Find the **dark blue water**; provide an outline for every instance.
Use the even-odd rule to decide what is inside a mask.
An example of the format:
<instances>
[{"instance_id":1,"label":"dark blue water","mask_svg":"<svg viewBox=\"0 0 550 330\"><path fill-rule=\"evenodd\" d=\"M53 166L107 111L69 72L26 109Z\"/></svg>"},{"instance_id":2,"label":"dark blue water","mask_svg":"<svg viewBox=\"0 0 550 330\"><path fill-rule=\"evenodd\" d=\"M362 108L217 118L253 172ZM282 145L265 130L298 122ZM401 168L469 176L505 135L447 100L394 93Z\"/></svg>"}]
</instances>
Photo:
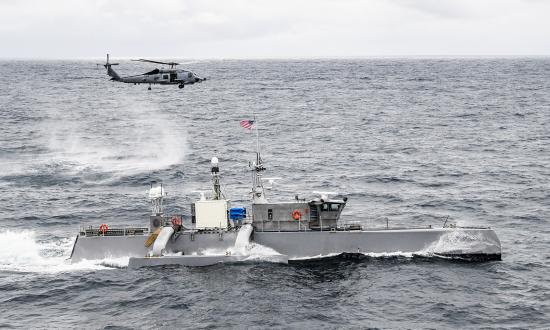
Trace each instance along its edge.
<instances>
[{"instance_id":1,"label":"dark blue water","mask_svg":"<svg viewBox=\"0 0 550 330\"><path fill-rule=\"evenodd\" d=\"M266 61L200 61L187 66L209 81L180 90L175 85L152 88L109 82L103 69L92 62L0 62L0 112L2 120L0 143L0 327L151 328L270 328L368 328L547 328L550 323L550 229L550 59L417 59ZM113 226L146 224L149 207L145 192L151 182L163 182L169 193L167 212L189 214L188 204L198 196L194 191L210 187L209 158L219 157L225 191L235 204L247 205L250 174L245 170L254 148L254 136L239 128L239 120L251 118L253 111L258 115L267 176L282 177L267 194L272 200L313 196L312 191L335 191L350 197L343 218L373 227L390 225L441 225L447 216L458 225L493 226L503 243L502 262L471 263L403 256L371 257L354 260L336 258L285 265L262 263L195 268L175 267L127 270L127 260L89 261L71 265L66 262L79 225L106 223ZM116 69L122 74L136 74L152 67L123 61Z\"/></svg>"}]
</instances>

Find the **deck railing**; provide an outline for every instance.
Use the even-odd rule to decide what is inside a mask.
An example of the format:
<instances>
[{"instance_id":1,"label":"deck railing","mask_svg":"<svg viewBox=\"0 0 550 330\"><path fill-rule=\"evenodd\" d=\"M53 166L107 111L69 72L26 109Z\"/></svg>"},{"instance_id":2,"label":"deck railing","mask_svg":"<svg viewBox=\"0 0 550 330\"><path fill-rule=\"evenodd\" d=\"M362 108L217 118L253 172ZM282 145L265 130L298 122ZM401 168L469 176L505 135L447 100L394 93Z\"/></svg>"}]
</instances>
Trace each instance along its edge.
<instances>
[{"instance_id":1,"label":"deck railing","mask_svg":"<svg viewBox=\"0 0 550 330\"><path fill-rule=\"evenodd\" d=\"M149 233L149 228L145 227L132 227L114 228L102 229L98 227L94 228L93 226L89 226L85 227L81 227L79 231L80 236L85 236L89 237L98 236L128 236L145 235Z\"/></svg>"}]
</instances>

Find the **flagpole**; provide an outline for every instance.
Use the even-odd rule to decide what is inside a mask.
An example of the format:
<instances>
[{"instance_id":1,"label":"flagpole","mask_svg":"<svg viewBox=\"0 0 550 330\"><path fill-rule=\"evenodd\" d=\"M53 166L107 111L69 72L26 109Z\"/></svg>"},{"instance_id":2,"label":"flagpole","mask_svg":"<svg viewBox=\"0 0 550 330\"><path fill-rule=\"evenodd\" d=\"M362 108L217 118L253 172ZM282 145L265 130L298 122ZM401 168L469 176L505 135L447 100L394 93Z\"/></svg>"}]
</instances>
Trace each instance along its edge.
<instances>
[{"instance_id":1,"label":"flagpole","mask_svg":"<svg viewBox=\"0 0 550 330\"><path fill-rule=\"evenodd\" d=\"M254 110L253 112L253 119L255 124L256 136L257 147L258 161L259 161L260 150L259 137L258 122L255 115Z\"/></svg>"}]
</instances>

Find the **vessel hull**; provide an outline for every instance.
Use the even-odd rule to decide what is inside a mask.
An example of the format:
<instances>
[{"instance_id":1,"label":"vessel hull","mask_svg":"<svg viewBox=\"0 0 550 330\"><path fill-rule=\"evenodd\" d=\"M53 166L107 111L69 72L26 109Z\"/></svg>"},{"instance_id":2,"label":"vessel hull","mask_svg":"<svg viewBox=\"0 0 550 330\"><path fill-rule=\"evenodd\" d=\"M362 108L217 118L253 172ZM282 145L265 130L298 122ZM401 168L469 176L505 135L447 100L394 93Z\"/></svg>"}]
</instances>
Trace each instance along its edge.
<instances>
[{"instance_id":1,"label":"vessel hull","mask_svg":"<svg viewBox=\"0 0 550 330\"><path fill-rule=\"evenodd\" d=\"M129 260L128 268L134 268L147 267L171 265L177 265L197 267L209 266L221 263L229 263L246 262L250 260L248 256L217 255L191 255L187 256L174 256L152 257L131 257ZM269 257L269 262L284 263L288 263L288 257L284 255L274 255Z\"/></svg>"},{"instance_id":2,"label":"vessel hull","mask_svg":"<svg viewBox=\"0 0 550 330\"><path fill-rule=\"evenodd\" d=\"M251 241L270 248L283 255L287 255L289 260L330 256L344 253L375 254L407 253L459 257L481 260L501 260L501 244L494 230L478 228L440 228L438 229L402 229L347 231L266 232L255 231ZM84 259L99 259L125 257L145 257L149 251L144 244L147 236L142 235L119 237L106 236L92 237L78 236L70 259L74 262ZM237 235L237 231L204 233L192 232L183 232L169 240L165 248L166 252L179 253L186 255L218 255L233 247Z\"/></svg>"},{"instance_id":3,"label":"vessel hull","mask_svg":"<svg viewBox=\"0 0 550 330\"><path fill-rule=\"evenodd\" d=\"M127 257L142 257L146 255L148 251L148 247L145 247L145 242L148 237L144 235L128 236L104 236L90 237L77 235L70 258L72 262L78 262L85 259L90 260L105 259Z\"/></svg>"},{"instance_id":4,"label":"vessel hull","mask_svg":"<svg viewBox=\"0 0 550 330\"><path fill-rule=\"evenodd\" d=\"M406 253L413 253L425 255L458 256L476 257L477 259L500 260L501 256L501 244L495 232L491 229L484 229L442 228L440 229L412 229L390 230L354 231L331 231L313 233L307 232L254 232L254 240L258 243L269 247L280 253L288 255L290 259L308 258L315 256L326 256L344 253L377 254Z\"/></svg>"}]
</instances>

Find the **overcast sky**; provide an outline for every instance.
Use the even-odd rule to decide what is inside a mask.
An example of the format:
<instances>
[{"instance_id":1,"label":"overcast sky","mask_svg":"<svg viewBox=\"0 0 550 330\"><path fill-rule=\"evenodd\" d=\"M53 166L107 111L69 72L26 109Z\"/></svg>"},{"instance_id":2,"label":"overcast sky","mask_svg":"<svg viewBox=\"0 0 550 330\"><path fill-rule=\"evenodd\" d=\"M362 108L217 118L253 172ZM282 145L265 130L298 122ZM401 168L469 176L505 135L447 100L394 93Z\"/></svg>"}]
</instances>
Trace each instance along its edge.
<instances>
[{"instance_id":1,"label":"overcast sky","mask_svg":"<svg viewBox=\"0 0 550 330\"><path fill-rule=\"evenodd\" d=\"M539 0L266 0L54 0L0 0L0 58L83 58L102 57L108 52L117 57L204 58L353 57L374 56L459 55L550 55L550 1Z\"/></svg>"}]
</instances>

